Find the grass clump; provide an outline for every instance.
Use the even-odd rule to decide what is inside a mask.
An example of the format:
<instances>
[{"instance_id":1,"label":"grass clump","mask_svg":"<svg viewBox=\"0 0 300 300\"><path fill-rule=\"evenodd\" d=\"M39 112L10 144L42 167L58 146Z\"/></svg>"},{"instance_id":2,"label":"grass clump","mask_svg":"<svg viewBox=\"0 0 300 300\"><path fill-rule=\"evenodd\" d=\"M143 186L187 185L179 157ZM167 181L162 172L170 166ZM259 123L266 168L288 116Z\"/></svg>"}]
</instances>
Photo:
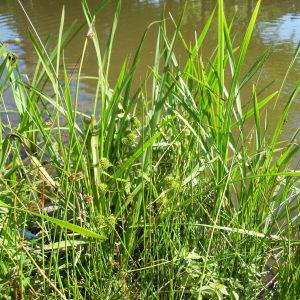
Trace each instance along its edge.
<instances>
[{"instance_id":1,"label":"grass clump","mask_svg":"<svg viewBox=\"0 0 300 300\"><path fill-rule=\"evenodd\" d=\"M223 1L219 0L217 9L208 19L195 44L189 46L180 32L180 19L172 36L167 36L165 22L157 23L158 29L154 64L140 86L136 86L135 71L139 63L146 31L133 58L124 62L114 86L109 84L110 59L120 8L118 4L106 47L101 49L93 23L94 15L83 0L82 5L89 29L82 51L77 77L72 82L63 61L63 50L77 30L73 28L64 30L64 10L62 14L57 47L49 53L35 34L30 36L38 57L36 70L32 78L24 80L19 71L17 61L5 46L1 44L0 91L3 105L2 114L9 122L1 122L0 133L1 232L0 239L0 291L6 298L43 299L45 294L50 299L240 299L268 298L284 296L294 299L299 291L299 257L298 238L299 222L297 181L300 175L299 171L290 169L290 162L298 154L297 133L287 142L281 142L280 135L287 115L300 89L298 84L286 102L270 140L265 139L270 133L263 124L262 111L272 100L276 103L281 91L273 91L265 97L258 89L253 76L259 73L269 52L264 53L246 72L241 73L247 53L260 5L259 1L250 20L241 45L234 45L231 29L234 24L228 24L224 12ZM98 66L98 75L93 78L96 88L90 113L79 111L80 83L85 77L81 73L88 44L93 44ZM205 64L199 54L214 19L217 19L218 43L209 63ZM11 90L18 122L10 123L10 112L5 109L7 87ZM184 64L179 64L174 49L179 42L186 48L187 58ZM245 100L242 94L250 83L254 84L251 97ZM251 123L252 142L247 133L246 121ZM298 46L289 70L298 54Z\"/></svg>"}]
</instances>

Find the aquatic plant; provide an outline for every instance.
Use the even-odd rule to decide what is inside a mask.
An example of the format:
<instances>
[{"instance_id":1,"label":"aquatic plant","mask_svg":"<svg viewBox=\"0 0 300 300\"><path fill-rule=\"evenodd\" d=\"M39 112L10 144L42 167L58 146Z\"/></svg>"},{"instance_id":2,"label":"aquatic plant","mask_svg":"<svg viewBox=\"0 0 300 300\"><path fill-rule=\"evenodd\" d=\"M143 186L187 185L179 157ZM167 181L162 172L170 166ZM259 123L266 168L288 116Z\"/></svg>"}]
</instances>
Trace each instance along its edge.
<instances>
[{"instance_id":1,"label":"aquatic plant","mask_svg":"<svg viewBox=\"0 0 300 300\"><path fill-rule=\"evenodd\" d=\"M63 9L56 49L48 50L33 27L30 37L38 58L35 74L26 79L19 73L17 57L1 44L0 89L3 109L0 130L0 196L1 233L0 238L0 291L7 297L26 299L52 298L73 299L188 299L217 298L246 299L281 295L292 298L299 293L299 255L298 242L299 220L297 183L300 171L291 169L291 162L298 154L297 132L287 141L282 141L280 135L289 111L299 91L299 84L292 91L284 106L276 128L268 128L268 119L261 113L276 104L282 90L273 91L261 86L257 77L271 51L264 52L248 70L244 65L260 4L258 0L240 45L236 45L232 36L234 21L229 23L225 16L223 1L219 0L217 8L208 19L193 45L186 41L181 31L181 19L174 23L174 31L171 36L166 33L166 20L151 24L142 37L135 55L123 63L116 81L112 86L109 76L114 39L121 7L118 3L106 46L102 50L94 25L94 12L90 12L86 2L82 0L88 33L84 43L75 81L68 73L64 60L63 49L82 26L65 29ZM140 62L143 45L150 27L158 27L154 63L142 82L138 84L134 73ZM81 82L86 79L95 81L95 89L91 112L79 111ZM93 44L98 67L97 77L91 77L81 74L88 44ZM219 43L209 59L202 58L200 54L216 18ZM175 48L179 43L186 48L187 60L179 64ZM12 112L6 109L8 88L16 108ZM287 72L286 78L299 52L298 46ZM250 85L252 93L249 99L242 94ZM18 122L10 122L12 114L17 116Z\"/></svg>"}]
</instances>

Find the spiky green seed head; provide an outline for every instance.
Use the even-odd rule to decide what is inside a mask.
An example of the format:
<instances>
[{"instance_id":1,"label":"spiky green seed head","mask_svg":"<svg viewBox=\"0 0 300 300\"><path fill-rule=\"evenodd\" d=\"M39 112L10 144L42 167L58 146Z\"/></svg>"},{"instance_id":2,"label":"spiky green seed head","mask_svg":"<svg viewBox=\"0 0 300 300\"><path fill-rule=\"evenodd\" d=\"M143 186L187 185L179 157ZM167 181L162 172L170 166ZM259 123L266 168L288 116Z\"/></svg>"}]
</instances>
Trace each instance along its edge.
<instances>
[{"instance_id":1,"label":"spiky green seed head","mask_svg":"<svg viewBox=\"0 0 300 300\"><path fill-rule=\"evenodd\" d=\"M101 158L99 162L100 167L102 171L106 171L108 168L112 166L112 165L108 158Z\"/></svg>"},{"instance_id":2,"label":"spiky green seed head","mask_svg":"<svg viewBox=\"0 0 300 300\"><path fill-rule=\"evenodd\" d=\"M175 178L174 177L169 175L170 176L166 176L164 180L165 183L169 185L173 183L175 180Z\"/></svg>"},{"instance_id":3,"label":"spiky green seed head","mask_svg":"<svg viewBox=\"0 0 300 300\"><path fill-rule=\"evenodd\" d=\"M126 198L126 202L131 202L133 199L133 195L131 193L127 195Z\"/></svg>"},{"instance_id":4,"label":"spiky green seed head","mask_svg":"<svg viewBox=\"0 0 300 300\"><path fill-rule=\"evenodd\" d=\"M105 226L109 225L110 226L114 226L116 221L116 217L112 215L108 215L110 216L98 216L96 219L99 225L101 226Z\"/></svg>"},{"instance_id":5,"label":"spiky green seed head","mask_svg":"<svg viewBox=\"0 0 300 300\"><path fill-rule=\"evenodd\" d=\"M166 176L164 180L164 184L165 183L167 187L175 189L178 189L180 185L178 181L172 176Z\"/></svg>"},{"instance_id":6,"label":"spiky green seed head","mask_svg":"<svg viewBox=\"0 0 300 300\"><path fill-rule=\"evenodd\" d=\"M158 198L158 202L160 206L165 206L168 201L168 197L167 199L166 195L163 195Z\"/></svg>"},{"instance_id":7,"label":"spiky green seed head","mask_svg":"<svg viewBox=\"0 0 300 300\"><path fill-rule=\"evenodd\" d=\"M112 226L110 227L115 226L116 221L116 217L115 216L111 214L111 215L108 216L106 220L107 225Z\"/></svg>"},{"instance_id":8,"label":"spiky green seed head","mask_svg":"<svg viewBox=\"0 0 300 300\"><path fill-rule=\"evenodd\" d=\"M134 127L136 128L140 128L141 127L141 123L139 119L135 116L133 116L131 120Z\"/></svg>"},{"instance_id":9,"label":"spiky green seed head","mask_svg":"<svg viewBox=\"0 0 300 300\"><path fill-rule=\"evenodd\" d=\"M127 136L127 137L130 142L134 142L135 141L137 137L135 133L134 132L130 132Z\"/></svg>"},{"instance_id":10,"label":"spiky green seed head","mask_svg":"<svg viewBox=\"0 0 300 300\"><path fill-rule=\"evenodd\" d=\"M126 137L124 137L121 139L121 143L125 146L129 145L130 144L130 140Z\"/></svg>"},{"instance_id":11,"label":"spiky green seed head","mask_svg":"<svg viewBox=\"0 0 300 300\"><path fill-rule=\"evenodd\" d=\"M107 192L108 188L108 186L104 183L100 183L98 187L100 192L104 193Z\"/></svg>"},{"instance_id":12,"label":"spiky green seed head","mask_svg":"<svg viewBox=\"0 0 300 300\"><path fill-rule=\"evenodd\" d=\"M124 188L126 193L126 194L130 194L131 186L131 184L128 180L125 184Z\"/></svg>"}]
</instances>

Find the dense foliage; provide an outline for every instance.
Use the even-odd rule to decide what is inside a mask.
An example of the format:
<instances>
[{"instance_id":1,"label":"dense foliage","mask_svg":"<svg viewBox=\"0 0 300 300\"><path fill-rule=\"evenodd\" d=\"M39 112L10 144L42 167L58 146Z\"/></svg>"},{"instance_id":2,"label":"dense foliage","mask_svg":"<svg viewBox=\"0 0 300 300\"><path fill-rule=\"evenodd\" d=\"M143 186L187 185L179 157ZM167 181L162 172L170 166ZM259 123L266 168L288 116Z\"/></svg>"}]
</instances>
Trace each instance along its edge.
<instances>
[{"instance_id":1,"label":"dense foliage","mask_svg":"<svg viewBox=\"0 0 300 300\"><path fill-rule=\"evenodd\" d=\"M113 86L109 83L110 61L120 8L118 4L106 47L101 49L93 23L94 12L90 12L84 0L82 5L89 28L75 79L71 79L64 62L63 50L82 25L64 29L64 10L62 14L57 48L48 51L34 29L30 36L38 58L35 74L26 78L19 73L17 57L1 44L0 91L2 103L0 133L1 152L0 157L0 292L7 299L68 299L238 299L271 298L282 295L292 299L299 295L299 255L298 240L299 222L297 181L300 171L290 170L290 162L298 155L297 133L288 141L281 141L280 135L288 113L299 90L298 84L285 103L276 128L267 128L268 120L264 112L276 105L281 93L259 85L259 75L270 51L263 53L249 69L245 70L244 63L260 4L256 6L240 45L235 45L231 32L235 22L229 24L224 15L223 1L219 0L217 9L209 18L194 45L189 45L180 32L180 19L172 35L167 34L165 20L151 25L158 28L154 64L139 84L135 75L147 29L134 56L121 66L118 78ZM79 111L82 80L93 80L96 86L91 107L88 111ZM88 45L93 43L98 66L98 77L80 74ZM217 23L218 45L210 58L203 60L200 54L211 29ZM187 55L186 61L179 64L175 49L177 44L184 45ZM251 88L251 97L245 97L242 91ZM287 71L291 69L299 51L299 46ZM15 104L13 111L6 108L7 102ZM98 10L108 1L102 1Z\"/></svg>"}]
</instances>

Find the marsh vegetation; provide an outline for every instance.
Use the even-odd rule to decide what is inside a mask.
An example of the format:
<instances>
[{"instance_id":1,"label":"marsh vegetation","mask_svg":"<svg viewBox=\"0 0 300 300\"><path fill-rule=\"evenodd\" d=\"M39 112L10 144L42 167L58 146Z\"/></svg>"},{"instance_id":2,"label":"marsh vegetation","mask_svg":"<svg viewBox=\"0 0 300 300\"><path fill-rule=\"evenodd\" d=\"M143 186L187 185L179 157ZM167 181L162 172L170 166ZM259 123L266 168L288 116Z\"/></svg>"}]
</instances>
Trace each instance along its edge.
<instances>
[{"instance_id":1,"label":"marsh vegetation","mask_svg":"<svg viewBox=\"0 0 300 300\"><path fill-rule=\"evenodd\" d=\"M300 173L296 160L299 156L298 129L287 141L280 138L285 122L299 91L298 83L286 99L275 128L267 126L300 50L297 46L279 91L260 84L260 75L271 51L263 52L252 65L246 68L244 64L261 2L256 5L240 44L236 44L232 31L235 25L234 20L226 19L223 1L219 1L193 44L187 41L181 31L182 18L175 21L167 14L159 21L150 25L141 38L135 54L120 65L117 79L112 85L109 78L114 39L121 10L121 2L117 6L106 46L101 46L93 22L94 16L108 1L103 1L91 12L85 1L81 2L86 21L83 25L64 28L65 10L62 11L57 46L51 50L39 37L37 29L31 28L30 38L37 55L36 72L25 76L19 72L18 58L3 43L0 47L0 92L2 104L0 132L1 151L0 156L0 292L7 299L53 299L233 299L278 298L293 299L299 294L299 191L297 184ZM155 28L157 33L154 45L155 60L141 81L135 76L149 28ZM76 34L83 34L82 28L88 32L83 45L78 45L81 55L76 74L68 72L64 58L64 49ZM81 80L94 82L95 90L89 114L79 109ZM93 45L97 64L97 76L82 75L88 45ZM200 55L212 26L216 26L218 41L209 59ZM179 62L176 52L178 44L185 49L186 59ZM13 101L15 109L6 109L6 101ZM173 25L173 31L167 30L166 17ZM244 97L244 89L250 92Z\"/></svg>"}]
</instances>

